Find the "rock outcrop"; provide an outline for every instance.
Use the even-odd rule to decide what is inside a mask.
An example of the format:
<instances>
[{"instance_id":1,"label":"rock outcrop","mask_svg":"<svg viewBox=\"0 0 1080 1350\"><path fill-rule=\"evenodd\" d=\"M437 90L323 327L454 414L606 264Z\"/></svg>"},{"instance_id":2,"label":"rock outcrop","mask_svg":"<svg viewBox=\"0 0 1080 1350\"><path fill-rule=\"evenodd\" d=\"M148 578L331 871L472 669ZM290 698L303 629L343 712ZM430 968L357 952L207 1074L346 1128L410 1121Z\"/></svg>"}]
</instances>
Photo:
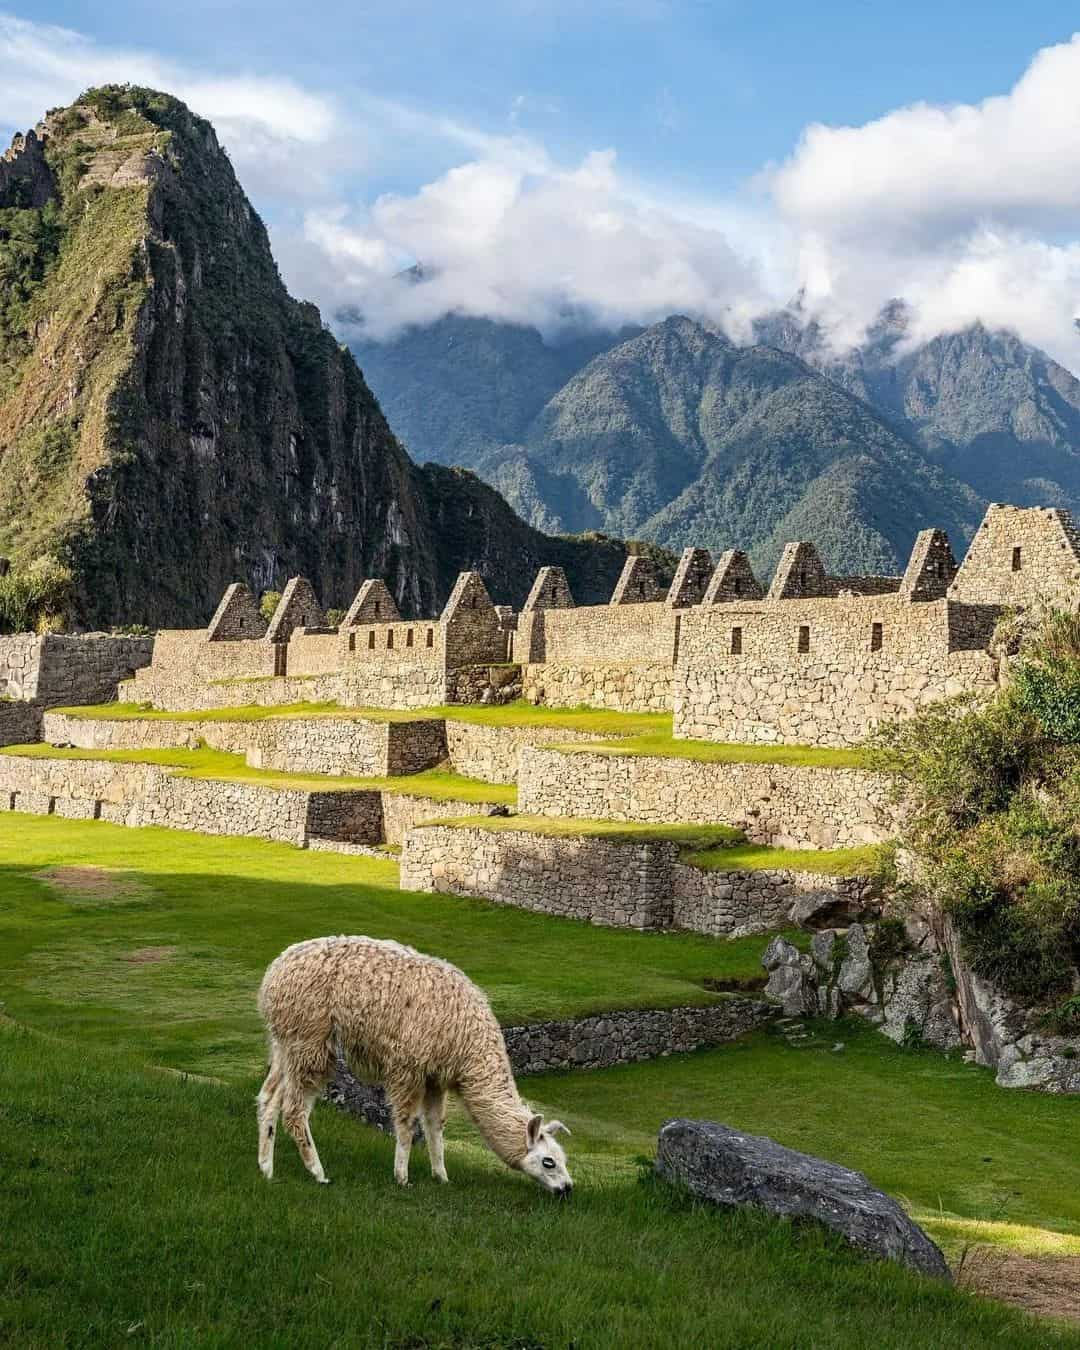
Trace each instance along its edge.
<instances>
[{"instance_id":1,"label":"rock outcrop","mask_svg":"<svg viewBox=\"0 0 1080 1350\"><path fill-rule=\"evenodd\" d=\"M678 1119L667 1122L659 1133L656 1169L660 1176L687 1189L696 1196L722 1206L751 1206L785 1218L814 1220L840 1234L849 1244L875 1257L897 1261L925 1275L950 1279L948 1267L940 1250L891 1197L873 1187L862 1173L785 1147L768 1138L747 1134L714 1122Z\"/></svg>"},{"instance_id":2,"label":"rock outcrop","mask_svg":"<svg viewBox=\"0 0 1080 1350\"><path fill-rule=\"evenodd\" d=\"M519 603L540 564L563 565L580 598L607 598L627 555L617 540L552 540L523 524L494 491L464 471L414 465L392 433L353 358L323 325L317 308L290 298L278 274L264 225L247 199L211 126L169 95L125 85L91 90L69 108L54 110L0 160L0 259L5 291L0 316L0 550L21 570L43 557L56 557L74 575L72 619L86 626L119 622L179 626L206 623L205 597L240 579L255 593L280 588L289 575L308 575L326 605L344 607L366 576L383 577L405 616L437 613L458 571L479 569L497 600Z\"/></svg>"}]
</instances>

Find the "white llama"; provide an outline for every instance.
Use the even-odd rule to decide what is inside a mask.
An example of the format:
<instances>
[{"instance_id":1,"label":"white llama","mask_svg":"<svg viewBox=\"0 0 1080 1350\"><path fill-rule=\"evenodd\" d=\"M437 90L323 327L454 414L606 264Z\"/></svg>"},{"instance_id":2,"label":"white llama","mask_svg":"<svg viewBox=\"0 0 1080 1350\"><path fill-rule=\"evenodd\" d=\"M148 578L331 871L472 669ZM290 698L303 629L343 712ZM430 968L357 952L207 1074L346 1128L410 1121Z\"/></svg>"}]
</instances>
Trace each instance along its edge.
<instances>
[{"instance_id":1,"label":"white llama","mask_svg":"<svg viewBox=\"0 0 1080 1350\"><path fill-rule=\"evenodd\" d=\"M566 1197L573 1190L564 1152L553 1136L566 1128L559 1120L545 1123L519 1097L500 1027L483 992L453 965L399 944L355 935L313 939L289 947L269 965L259 992L259 1007L269 1035L270 1067L258 1098L259 1166L268 1179L272 1176L275 1126L280 1112L307 1168L319 1182L327 1181L308 1126L312 1106L334 1071L338 1047L359 1078L383 1085L392 1109L396 1138L395 1181L406 1186L414 1123L421 1114L434 1177L445 1182L443 1131L446 1090L456 1091L492 1151L511 1168L525 1172L546 1190Z\"/></svg>"}]
</instances>

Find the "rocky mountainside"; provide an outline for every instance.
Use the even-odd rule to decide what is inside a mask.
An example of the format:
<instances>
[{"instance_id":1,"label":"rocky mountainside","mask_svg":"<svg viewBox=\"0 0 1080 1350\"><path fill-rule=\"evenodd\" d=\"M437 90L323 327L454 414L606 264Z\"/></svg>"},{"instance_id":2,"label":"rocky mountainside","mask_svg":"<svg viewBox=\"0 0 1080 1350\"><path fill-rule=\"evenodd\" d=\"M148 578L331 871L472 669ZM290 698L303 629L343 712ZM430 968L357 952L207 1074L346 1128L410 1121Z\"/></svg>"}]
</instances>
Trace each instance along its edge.
<instances>
[{"instance_id":1,"label":"rocky mountainside","mask_svg":"<svg viewBox=\"0 0 1080 1350\"><path fill-rule=\"evenodd\" d=\"M365 575L385 577L406 613L430 613L442 602L458 569L478 567L498 600L520 600L542 562L563 562L584 599L609 591L627 550L615 540L550 540L522 522L495 493L469 474L415 466L397 441L352 357L326 330L315 307L292 300L279 278L264 226L243 193L210 125L170 96L139 88L109 87L91 91L15 142L0 164L0 551L28 575L43 564L70 575L69 612L78 623L203 623L227 581L241 578L257 589L276 588L295 571L311 576L327 605L345 605Z\"/></svg>"},{"instance_id":2,"label":"rocky mountainside","mask_svg":"<svg viewBox=\"0 0 1080 1350\"><path fill-rule=\"evenodd\" d=\"M796 354L906 429L934 461L990 499L1080 508L1080 381L1044 353L1020 340L1014 333L989 331L981 324L913 346L905 342L910 318L902 302L889 304L862 346L839 356L829 349L817 324L805 321L797 306L771 317L758 326L759 339Z\"/></svg>"},{"instance_id":3,"label":"rocky mountainside","mask_svg":"<svg viewBox=\"0 0 1080 1350\"><path fill-rule=\"evenodd\" d=\"M419 454L472 466L536 526L547 530L599 528L642 535L675 548L687 543L749 547L758 567L771 567L785 538L810 536L821 542L833 568L896 568L919 527L943 523L961 544L989 499L1080 508L1080 383L1048 357L1012 335L977 327L908 348L906 309L890 305L863 346L838 357L796 305L759 322L756 347L735 348L710 326L677 316L642 332L586 339L548 345L535 330L452 316L383 345L366 343L356 349L377 393L403 410L406 441ZM486 394L483 419L458 419L445 381L452 365L454 390L464 401ZM552 385L580 352L583 360L557 389ZM482 421L482 435L465 432Z\"/></svg>"}]
</instances>

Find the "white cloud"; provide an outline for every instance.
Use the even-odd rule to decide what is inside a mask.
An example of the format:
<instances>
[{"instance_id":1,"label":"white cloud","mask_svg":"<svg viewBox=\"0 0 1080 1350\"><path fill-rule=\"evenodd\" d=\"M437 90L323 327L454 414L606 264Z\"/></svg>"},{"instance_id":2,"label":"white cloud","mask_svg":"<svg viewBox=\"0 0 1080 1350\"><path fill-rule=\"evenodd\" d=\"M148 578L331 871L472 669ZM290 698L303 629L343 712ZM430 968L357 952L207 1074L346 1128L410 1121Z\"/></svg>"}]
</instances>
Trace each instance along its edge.
<instances>
[{"instance_id":1,"label":"white cloud","mask_svg":"<svg viewBox=\"0 0 1080 1350\"><path fill-rule=\"evenodd\" d=\"M734 320L765 304L765 296L756 267L733 250L719 231L699 226L639 199L620 177L613 151L588 154L575 169L483 159L456 167L411 196L383 196L361 215L338 210L309 212L305 221L305 243L321 257L307 262L313 273L329 270L341 279L340 302L356 304L364 313L368 330L378 336L452 311L536 324L549 330L583 315L604 326L658 319L681 309ZM387 275L419 258L428 277L422 286L410 286ZM294 269L306 266L299 248L291 257Z\"/></svg>"},{"instance_id":2,"label":"white cloud","mask_svg":"<svg viewBox=\"0 0 1080 1350\"><path fill-rule=\"evenodd\" d=\"M900 295L912 306L912 341L981 321L1014 329L1080 371L1080 341L1073 321L1080 309L1080 37L1038 53L1013 90L972 105L906 107L859 127L809 126L789 159L758 178L759 197L691 200L629 179L612 150L595 151L568 167L518 125L530 96L517 100L502 131L479 128L448 115L363 92L337 97L276 75L194 71L141 49L103 46L77 32L0 14L0 125L23 128L94 83L133 82L168 89L214 123L256 205L281 219L272 231L282 270L293 291L316 299L329 314L349 304L363 311L369 331L380 335L454 311L533 323L549 330L568 320L614 326L683 311L704 315L742 335L750 317L802 291L839 346L856 341L887 300ZM418 189L364 199L361 183L390 165L396 180L421 183ZM393 280L394 273L419 259L428 277L420 287Z\"/></svg>"},{"instance_id":3,"label":"white cloud","mask_svg":"<svg viewBox=\"0 0 1080 1350\"><path fill-rule=\"evenodd\" d=\"M978 319L992 326L1012 327L1074 368L1080 368L1080 345L1073 321L1080 309L1080 35L1038 53L1011 92L972 105L906 107L859 127L809 126L790 159L766 177L778 209L798 241L798 280L841 344L854 340L887 299L901 295L912 303L915 317L912 340L958 329Z\"/></svg>"}]
</instances>

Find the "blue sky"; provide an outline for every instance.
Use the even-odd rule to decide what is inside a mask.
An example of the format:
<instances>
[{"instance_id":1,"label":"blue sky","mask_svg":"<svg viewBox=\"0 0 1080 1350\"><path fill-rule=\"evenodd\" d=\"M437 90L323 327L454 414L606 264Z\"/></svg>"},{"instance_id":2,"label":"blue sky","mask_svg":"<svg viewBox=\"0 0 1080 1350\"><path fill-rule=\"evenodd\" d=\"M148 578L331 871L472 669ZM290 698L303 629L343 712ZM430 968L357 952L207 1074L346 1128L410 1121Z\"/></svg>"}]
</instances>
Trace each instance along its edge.
<instances>
[{"instance_id":1,"label":"blue sky","mask_svg":"<svg viewBox=\"0 0 1080 1350\"><path fill-rule=\"evenodd\" d=\"M170 86L214 121L251 196L268 221L287 280L331 310L358 303L379 332L454 307L553 326L568 309L608 324L686 307L736 327L754 312L803 288L844 342L893 294L904 293L933 330L980 318L1017 327L1076 366L1072 322L1080 297L1080 245L1075 243L1080 171L1080 45L1069 42L1080 15L1061 3L996 4L910 0L905 5L684 0L504 0L500 3L289 3L185 3L41 4L0 17L0 133L8 134L97 79L129 78ZM419 255L440 274L406 313L384 277ZM1047 155L1029 166L1026 148L1049 124Z\"/></svg>"}]
</instances>

